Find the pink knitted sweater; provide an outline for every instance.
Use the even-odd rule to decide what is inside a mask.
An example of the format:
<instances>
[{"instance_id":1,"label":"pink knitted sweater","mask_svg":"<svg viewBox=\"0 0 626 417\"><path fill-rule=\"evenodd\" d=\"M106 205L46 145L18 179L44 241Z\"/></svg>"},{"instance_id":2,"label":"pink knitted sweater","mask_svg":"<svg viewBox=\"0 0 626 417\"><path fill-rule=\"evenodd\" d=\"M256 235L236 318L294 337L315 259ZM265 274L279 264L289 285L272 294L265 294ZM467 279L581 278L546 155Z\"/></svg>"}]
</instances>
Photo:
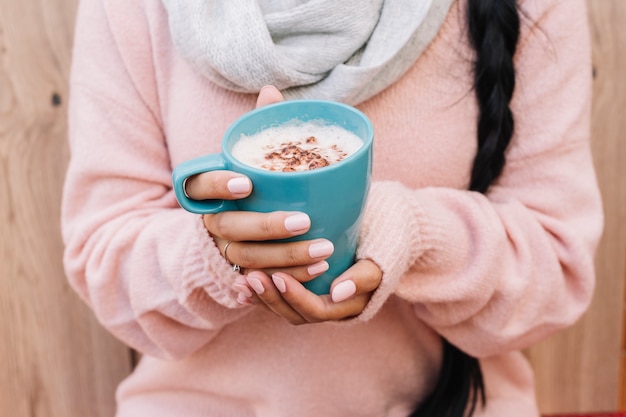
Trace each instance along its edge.
<instances>
[{"instance_id":1,"label":"pink knitted sweater","mask_svg":"<svg viewBox=\"0 0 626 417\"><path fill-rule=\"evenodd\" d=\"M517 125L504 173L487 196L466 190L475 148L477 110L472 88L472 51L467 42L462 5L455 4L434 42L401 81L358 107L372 119L375 128L374 183L365 216L358 256L372 259L384 270L383 282L361 316L344 322L294 326L258 307L238 305L232 286L236 277L208 235L199 217L178 208L171 186L171 167L185 160L219 150L222 133L234 119L253 108L256 97L222 90L194 71L173 47L162 2L151 0L82 0L79 9L71 84L70 133L71 155L63 202L63 234L66 245L65 264L69 281L108 330L144 355L138 368L118 389L118 416L257 416L262 417L405 416L433 387L441 360L441 335L481 360L488 396L487 405L477 416L537 417L531 368L519 351L578 320L589 304L594 284L593 253L602 229L602 209L589 147L591 62L584 0L527 0L521 5L531 20L524 20L517 61L518 83L513 105Z\"/></svg>"}]
</instances>

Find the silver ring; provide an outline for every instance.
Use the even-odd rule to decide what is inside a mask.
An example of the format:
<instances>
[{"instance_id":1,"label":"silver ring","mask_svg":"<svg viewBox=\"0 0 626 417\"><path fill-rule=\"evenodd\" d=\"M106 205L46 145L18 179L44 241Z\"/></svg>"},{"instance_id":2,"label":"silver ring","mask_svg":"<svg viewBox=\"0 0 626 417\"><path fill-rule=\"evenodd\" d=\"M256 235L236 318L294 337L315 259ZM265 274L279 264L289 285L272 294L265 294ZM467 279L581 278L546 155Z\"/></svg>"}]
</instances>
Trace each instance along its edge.
<instances>
[{"instance_id":1,"label":"silver ring","mask_svg":"<svg viewBox=\"0 0 626 417\"><path fill-rule=\"evenodd\" d=\"M227 262L232 265L232 271L235 272L239 272L241 271L241 267L238 265L233 263L228 257L227 252L228 248L233 242L230 240L229 240L224 247L223 251L224 257Z\"/></svg>"},{"instance_id":2,"label":"silver ring","mask_svg":"<svg viewBox=\"0 0 626 417\"><path fill-rule=\"evenodd\" d=\"M191 199L191 198L187 193L186 188L186 184L189 177L186 177L183 182L182 185L182 189L185 197L189 199Z\"/></svg>"}]
</instances>

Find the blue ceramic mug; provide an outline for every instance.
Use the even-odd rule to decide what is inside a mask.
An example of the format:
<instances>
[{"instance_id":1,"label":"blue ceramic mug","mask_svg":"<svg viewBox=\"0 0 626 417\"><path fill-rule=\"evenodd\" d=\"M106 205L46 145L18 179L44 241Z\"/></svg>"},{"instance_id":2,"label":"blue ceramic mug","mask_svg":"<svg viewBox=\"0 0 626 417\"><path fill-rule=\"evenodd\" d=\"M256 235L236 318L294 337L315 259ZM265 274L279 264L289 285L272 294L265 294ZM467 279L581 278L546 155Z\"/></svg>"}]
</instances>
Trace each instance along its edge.
<instances>
[{"instance_id":1,"label":"blue ceramic mug","mask_svg":"<svg viewBox=\"0 0 626 417\"><path fill-rule=\"evenodd\" d=\"M184 162L173 170L173 182L175 193L180 205L188 211L199 214L216 213L228 210L237 210L261 212L284 211L299 211L308 214L311 220L310 230L306 234L284 240L304 240L324 238L334 243L335 251L327 260L330 270L303 285L316 294L328 294L333 280L354 263L360 221L371 181L373 132L371 121L360 111L350 106L335 102L316 100L294 100L280 102L255 109L236 120L225 133L222 143L222 153L207 155ZM311 170L294 172L271 171L249 166L235 159L231 153L233 146L242 135L252 135L262 130L290 122L296 119L303 122L313 121L336 125L353 133L363 140L363 144L356 152L344 159L328 166ZM184 191L184 182L189 176L215 170L229 170L243 174L250 178L254 189L248 198L236 200L194 200L187 197Z\"/></svg>"}]
</instances>

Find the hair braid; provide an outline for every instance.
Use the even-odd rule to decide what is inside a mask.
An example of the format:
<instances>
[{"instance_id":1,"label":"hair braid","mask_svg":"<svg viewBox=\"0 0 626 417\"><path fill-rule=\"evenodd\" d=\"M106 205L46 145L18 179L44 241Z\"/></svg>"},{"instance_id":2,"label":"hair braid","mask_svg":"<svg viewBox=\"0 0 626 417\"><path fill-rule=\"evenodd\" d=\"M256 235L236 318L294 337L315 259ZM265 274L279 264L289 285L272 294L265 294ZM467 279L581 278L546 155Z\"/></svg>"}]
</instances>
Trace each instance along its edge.
<instances>
[{"instance_id":1,"label":"hair braid","mask_svg":"<svg viewBox=\"0 0 626 417\"><path fill-rule=\"evenodd\" d=\"M505 152L514 131L514 118L509 106L515 86L515 73L513 60L519 36L520 20L515 0L469 0L468 5L468 21L470 40L476 51L476 58L474 66L475 90L479 108L478 131L478 149L475 157L471 175L470 190L486 192L492 182L500 175L505 163Z\"/></svg>"},{"instance_id":2,"label":"hair braid","mask_svg":"<svg viewBox=\"0 0 626 417\"><path fill-rule=\"evenodd\" d=\"M519 37L520 21L516 0L468 0L467 16L469 39L476 52L476 58L474 64L474 87L479 109L477 128L477 137L478 145L471 173L470 190L485 193L491 184L502 172L505 162L505 152L513 134L514 120L510 105L515 86L515 70L513 61ZM477 407L479 399L483 407L486 401L482 374L478 360L470 356L444 340L443 362L438 383L433 392L410 417L456 417L471 416Z\"/></svg>"}]
</instances>

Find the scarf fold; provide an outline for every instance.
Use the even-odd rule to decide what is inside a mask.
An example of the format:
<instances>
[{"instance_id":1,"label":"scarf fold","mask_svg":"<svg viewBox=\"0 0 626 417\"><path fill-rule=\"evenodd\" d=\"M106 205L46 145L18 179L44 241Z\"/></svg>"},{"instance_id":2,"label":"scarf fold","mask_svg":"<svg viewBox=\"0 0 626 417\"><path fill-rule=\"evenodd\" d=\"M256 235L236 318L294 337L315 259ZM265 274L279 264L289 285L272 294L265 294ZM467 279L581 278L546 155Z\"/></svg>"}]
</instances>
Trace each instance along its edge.
<instances>
[{"instance_id":1,"label":"scarf fold","mask_svg":"<svg viewBox=\"0 0 626 417\"><path fill-rule=\"evenodd\" d=\"M265 85L271 84L279 88L288 99L301 98L335 100L354 105L364 101L383 90L402 76L417 59L435 37L454 0L162 0L167 11L173 40L181 55L199 71L218 85L237 92L256 93Z\"/></svg>"}]
</instances>

